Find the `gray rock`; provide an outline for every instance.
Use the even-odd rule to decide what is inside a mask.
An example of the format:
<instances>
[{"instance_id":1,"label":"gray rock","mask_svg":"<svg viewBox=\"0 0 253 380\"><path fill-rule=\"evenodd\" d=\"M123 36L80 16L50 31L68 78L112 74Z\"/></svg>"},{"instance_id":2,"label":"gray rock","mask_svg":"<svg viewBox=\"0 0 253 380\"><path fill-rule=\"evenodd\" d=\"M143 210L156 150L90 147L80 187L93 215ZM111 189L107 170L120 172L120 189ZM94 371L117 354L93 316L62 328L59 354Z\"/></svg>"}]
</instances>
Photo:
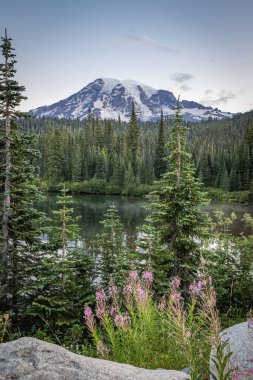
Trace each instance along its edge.
<instances>
[{"instance_id":1,"label":"gray rock","mask_svg":"<svg viewBox=\"0 0 253 380\"><path fill-rule=\"evenodd\" d=\"M248 370L253 367L253 331L252 326L249 330L247 321L236 325L235 325L222 331L221 336L222 342L228 341L228 345L226 348L226 352L230 351L232 354L230 358L229 368L237 369L244 371ZM210 364L210 368L212 373L217 376L217 372L214 367L211 361ZM211 357L215 354L213 350ZM253 372L252 374L252 380L253 378Z\"/></svg>"},{"instance_id":2,"label":"gray rock","mask_svg":"<svg viewBox=\"0 0 253 380\"><path fill-rule=\"evenodd\" d=\"M0 380L16 379L21 380L134 380L138 379L143 380L177 380L190 379L190 377L182 372L170 370L150 370L139 368L129 365L77 355L59 346L32 338L24 337L12 342L6 343L0 345Z\"/></svg>"},{"instance_id":3,"label":"gray rock","mask_svg":"<svg viewBox=\"0 0 253 380\"><path fill-rule=\"evenodd\" d=\"M191 374L191 367L187 367L181 370L181 371L189 375Z\"/></svg>"}]
</instances>

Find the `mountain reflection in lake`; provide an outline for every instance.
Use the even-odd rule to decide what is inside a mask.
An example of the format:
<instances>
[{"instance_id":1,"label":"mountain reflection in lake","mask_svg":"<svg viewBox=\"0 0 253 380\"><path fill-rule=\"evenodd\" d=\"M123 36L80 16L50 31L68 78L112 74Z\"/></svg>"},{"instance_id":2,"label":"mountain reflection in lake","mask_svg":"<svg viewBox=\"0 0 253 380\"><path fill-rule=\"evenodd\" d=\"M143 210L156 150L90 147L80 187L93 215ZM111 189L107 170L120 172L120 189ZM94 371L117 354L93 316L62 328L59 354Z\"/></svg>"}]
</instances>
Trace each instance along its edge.
<instances>
[{"instance_id":1,"label":"mountain reflection in lake","mask_svg":"<svg viewBox=\"0 0 253 380\"><path fill-rule=\"evenodd\" d=\"M73 207L75 216L80 216L79 225L81 229L81 236L88 243L95 238L95 235L103 231L103 225L99 222L103 220L104 214L113 203L118 209L120 220L123 225L125 233L129 236L135 237L137 233L137 228L141 226L144 222L146 217L150 211L146 208L149 204L149 202L146 198L115 196L75 195L73 198L74 202ZM216 209L222 210L226 216L230 216L231 212L235 212L238 217L232 228L233 234L237 235L241 232L248 232L241 221L244 213L248 213L253 217L253 205L212 203L204 208L204 210L212 213ZM39 209L50 216L52 211L58 208L57 202L57 195L47 194L43 202L40 202Z\"/></svg>"}]
</instances>

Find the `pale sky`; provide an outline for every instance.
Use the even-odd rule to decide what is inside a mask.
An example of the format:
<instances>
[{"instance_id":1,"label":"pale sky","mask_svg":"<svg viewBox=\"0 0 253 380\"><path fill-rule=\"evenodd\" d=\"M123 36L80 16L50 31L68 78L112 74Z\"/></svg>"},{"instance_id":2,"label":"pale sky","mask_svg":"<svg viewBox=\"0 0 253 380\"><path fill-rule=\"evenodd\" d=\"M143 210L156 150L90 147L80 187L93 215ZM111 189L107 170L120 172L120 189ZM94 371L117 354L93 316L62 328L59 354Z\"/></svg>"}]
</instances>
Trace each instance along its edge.
<instances>
[{"instance_id":1,"label":"pale sky","mask_svg":"<svg viewBox=\"0 0 253 380\"><path fill-rule=\"evenodd\" d=\"M106 77L122 80L131 79L144 83L158 89L167 89L183 99L192 100L230 112L244 112L253 108L253 47L252 43L253 31L253 0L86 0L0 0L0 35L3 36L5 27L12 38L17 57L17 78L20 84L25 85L28 100L22 104L22 110L26 111L39 106L51 104L76 92L97 78Z\"/></svg>"}]
</instances>

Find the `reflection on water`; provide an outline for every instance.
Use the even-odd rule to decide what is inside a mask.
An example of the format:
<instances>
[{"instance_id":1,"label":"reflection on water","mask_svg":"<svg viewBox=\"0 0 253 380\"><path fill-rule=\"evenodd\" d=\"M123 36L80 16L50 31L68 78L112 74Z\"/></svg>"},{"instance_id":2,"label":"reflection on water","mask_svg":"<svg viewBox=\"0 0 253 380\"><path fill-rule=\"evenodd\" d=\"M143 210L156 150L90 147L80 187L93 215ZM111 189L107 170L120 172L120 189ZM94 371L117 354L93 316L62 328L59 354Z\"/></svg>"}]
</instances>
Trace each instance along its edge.
<instances>
[{"instance_id":1,"label":"reflection on water","mask_svg":"<svg viewBox=\"0 0 253 380\"><path fill-rule=\"evenodd\" d=\"M74 214L81 216L79 223L80 224L82 239L83 237L87 243L94 238L97 233L101 233L103 228L102 224L99 222L103 220L103 216L107 209L113 204L116 206L119 212L120 219L124 227L125 233L129 236L135 237L138 228L143 224L146 216L151 212L146 208L149 204L148 199L133 197L135 198L116 196L105 196L83 195L73 196L74 202L73 206L74 210ZM238 217L232 228L233 233L236 235L245 230L244 225L241 220L245 212L253 216L253 205L235 204L230 204L212 203L204 208L204 210L213 213L214 210L218 209L223 211L227 217L233 212L236 213ZM49 194L45 197L44 201L40 203L39 208L51 217L51 211L59 208L56 204L57 199L56 195Z\"/></svg>"},{"instance_id":2,"label":"reflection on water","mask_svg":"<svg viewBox=\"0 0 253 380\"><path fill-rule=\"evenodd\" d=\"M240 204L224 203L214 202L207 205L209 206L204 207L204 210L207 211L213 216L214 211L218 209L219 210L223 211L225 216L228 217L232 214L230 213L235 213L237 217L237 218L231 227L231 232L232 230L233 235L238 236L242 231L246 235L250 233L250 229L246 227L242 219L245 213L246 213L250 214L253 218L253 205Z\"/></svg>"},{"instance_id":3,"label":"reflection on water","mask_svg":"<svg viewBox=\"0 0 253 380\"><path fill-rule=\"evenodd\" d=\"M115 196L78 195L73 197L74 202L73 207L75 216L80 216L79 225L81 229L81 235L87 242L95 238L95 235L102 232L104 226L100 223L103 219L105 213L110 206L114 204L118 209L120 220L124 227L125 232L129 236L136 236L137 228L143 224L146 216L148 215L149 211L145 208L149 203L146 199ZM51 212L59 206L55 204L58 196L49 194L45 198L43 202L40 202L39 209L51 217Z\"/></svg>"}]
</instances>

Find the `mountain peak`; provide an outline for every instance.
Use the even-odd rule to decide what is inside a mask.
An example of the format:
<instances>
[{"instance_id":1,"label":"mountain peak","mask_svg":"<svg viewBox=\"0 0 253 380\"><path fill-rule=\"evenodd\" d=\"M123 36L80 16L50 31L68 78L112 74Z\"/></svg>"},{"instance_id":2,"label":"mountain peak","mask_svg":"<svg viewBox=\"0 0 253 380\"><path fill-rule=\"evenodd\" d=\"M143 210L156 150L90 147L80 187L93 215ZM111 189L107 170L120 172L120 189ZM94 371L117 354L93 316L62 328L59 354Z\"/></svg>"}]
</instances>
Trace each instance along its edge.
<instances>
[{"instance_id":1,"label":"mountain peak","mask_svg":"<svg viewBox=\"0 0 253 380\"><path fill-rule=\"evenodd\" d=\"M76 93L63 100L48 106L43 106L31 111L34 116L49 116L61 118L69 118L73 119L77 118L82 120L87 117L90 108L95 117L103 119L116 119L120 116L122 121L128 121L131 114L132 104L134 101L137 117L143 121L159 119L161 109L163 109L163 113L165 117L171 117L174 113L174 108L178 102L173 93L166 90L156 89L135 80L119 80L112 78L101 77L93 81ZM213 108L204 106L196 102L192 101L182 100L180 104L182 107L181 111L185 120L194 121L198 121L212 117L213 118L220 119L233 116L229 113L225 113Z\"/></svg>"}]
</instances>

